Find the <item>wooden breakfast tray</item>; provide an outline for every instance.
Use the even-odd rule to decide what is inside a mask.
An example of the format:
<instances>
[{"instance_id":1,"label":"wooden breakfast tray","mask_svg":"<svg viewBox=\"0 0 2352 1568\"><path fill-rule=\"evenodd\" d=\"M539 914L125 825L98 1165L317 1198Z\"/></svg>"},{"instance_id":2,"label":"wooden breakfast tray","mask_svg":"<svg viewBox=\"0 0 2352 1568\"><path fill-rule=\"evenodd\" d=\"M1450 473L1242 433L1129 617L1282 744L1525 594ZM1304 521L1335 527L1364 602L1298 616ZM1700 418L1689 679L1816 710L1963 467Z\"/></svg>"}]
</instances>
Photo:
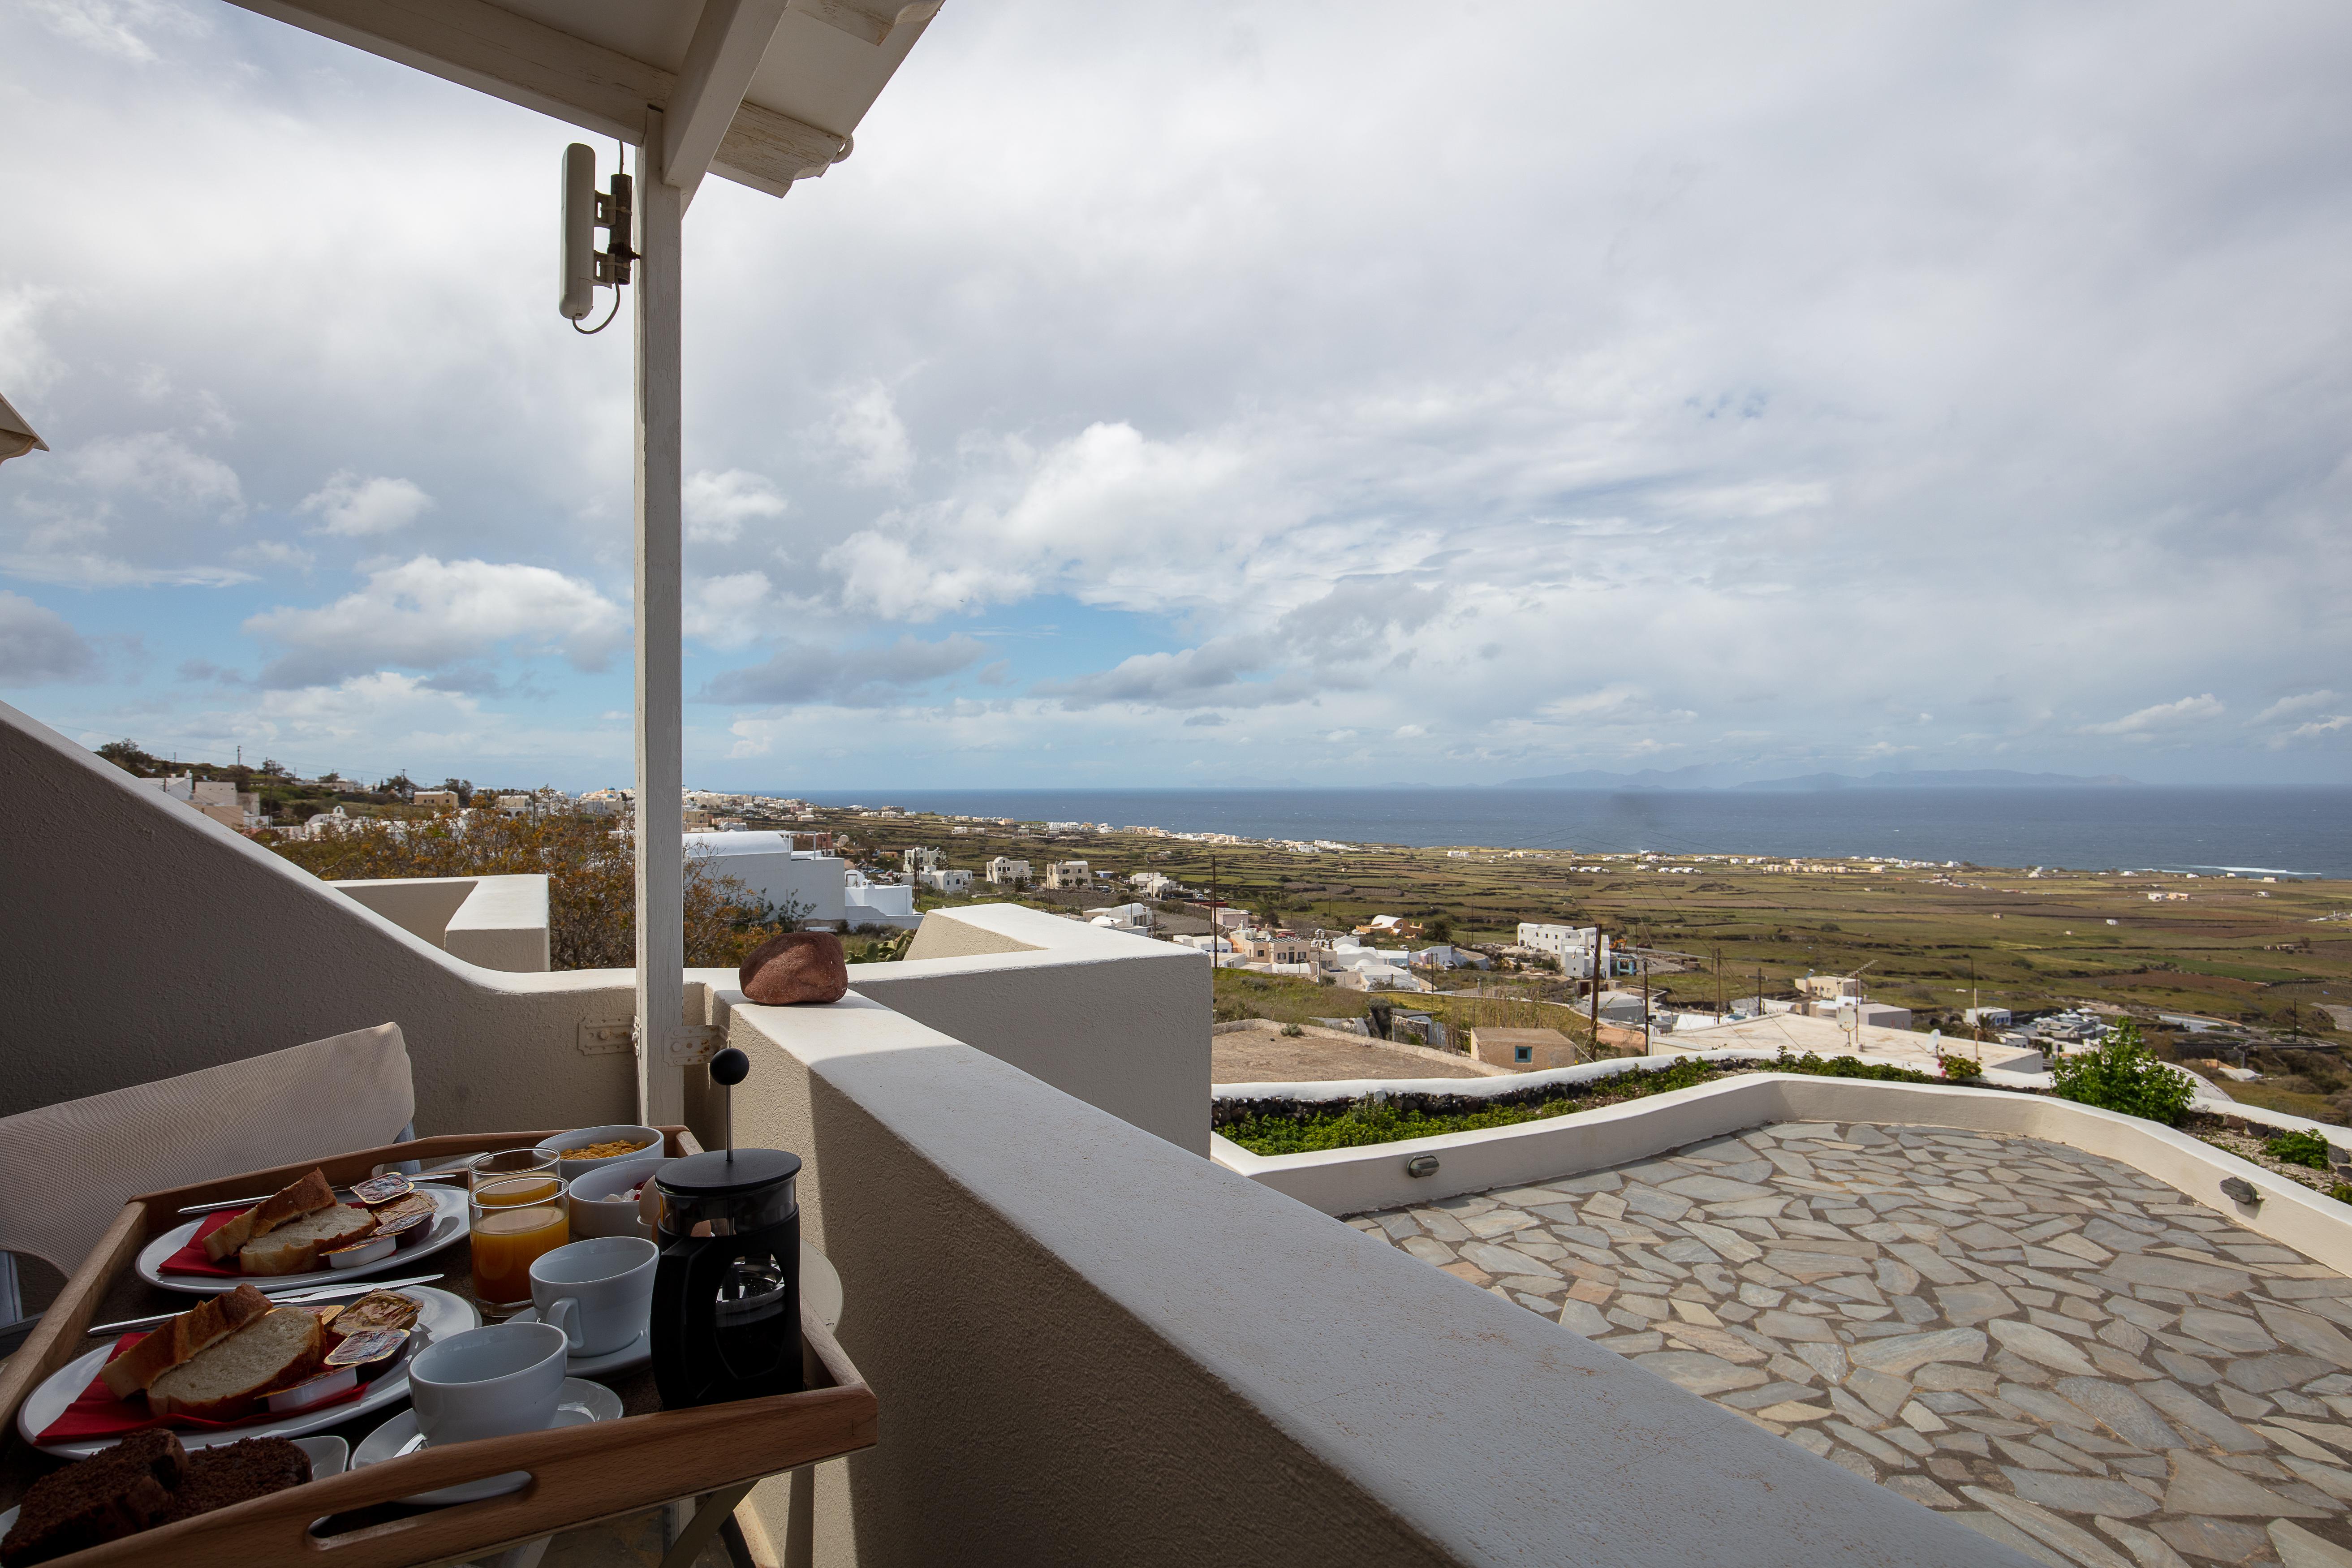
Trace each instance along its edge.
<instances>
[{"instance_id":1,"label":"wooden breakfast tray","mask_svg":"<svg viewBox=\"0 0 2352 1568\"><path fill-rule=\"evenodd\" d=\"M623 1418L425 1451L299 1486L52 1561L76 1568L169 1563L175 1568L248 1568L249 1563L335 1563L337 1568L399 1568L479 1557L514 1544L685 1499L744 1486L758 1479L873 1446L878 1438L877 1398L803 1297L802 1329L814 1385L804 1392L672 1411L660 1409L646 1371L604 1381L625 1397ZM385 1164L531 1146L557 1131L441 1136L235 1175L132 1198L0 1373L0 1509L14 1505L31 1480L59 1463L27 1447L15 1432L18 1407L44 1378L89 1348L84 1331L103 1306L111 1316L186 1308L196 1299L148 1288L128 1267L149 1239L182 1222L184 1206L277 1190L316 1166L341 1187ZM530 1470L531 1482L502 1497L421 1510L397 1505L396 1499L515 1470ZM666 1152L677 1156L701 1152L688 1131L664 1127ZM451 1249L450 1272L465 1270L463 1253Z\"/></svg>"}]
</instances>

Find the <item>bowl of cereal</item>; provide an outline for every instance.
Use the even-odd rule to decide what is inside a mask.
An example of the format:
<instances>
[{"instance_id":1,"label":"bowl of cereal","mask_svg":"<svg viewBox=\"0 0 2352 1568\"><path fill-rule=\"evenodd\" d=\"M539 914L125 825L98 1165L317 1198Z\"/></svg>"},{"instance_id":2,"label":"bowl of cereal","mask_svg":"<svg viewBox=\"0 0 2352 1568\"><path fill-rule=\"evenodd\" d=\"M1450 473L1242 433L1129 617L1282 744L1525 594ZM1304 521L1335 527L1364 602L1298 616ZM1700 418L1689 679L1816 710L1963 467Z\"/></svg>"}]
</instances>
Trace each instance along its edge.
<instances>
[{"instance_id":1,"label":"bowl of cereal","mask_svg":"<svg viewBox=\"0 0 2352 1568\"><path fill-rule=\"evenodd\" d=\"M658 1130L646 1126L614 1124L579 1129L546 1139L535 1146L541 1151L558 1156L560 1176L567 1181L594 1170L607 1163L663 1151L664 1138Z\"/></svg>"}]
</instances>

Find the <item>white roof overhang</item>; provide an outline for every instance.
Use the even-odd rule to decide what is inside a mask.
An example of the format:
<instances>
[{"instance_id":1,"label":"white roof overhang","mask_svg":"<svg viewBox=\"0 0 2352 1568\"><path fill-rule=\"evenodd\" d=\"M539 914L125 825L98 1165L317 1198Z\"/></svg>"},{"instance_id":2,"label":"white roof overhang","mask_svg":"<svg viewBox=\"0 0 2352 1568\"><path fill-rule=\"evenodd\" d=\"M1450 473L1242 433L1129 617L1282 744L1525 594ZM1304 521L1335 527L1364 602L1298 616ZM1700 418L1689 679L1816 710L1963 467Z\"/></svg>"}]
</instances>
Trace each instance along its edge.
<instances>
[{"instance_id":1,"label":"white roof overhang","mask_svg":"<svg viewBox=\"0 0 2352 1568\"><path fill-rule=\"evenodd\" d=\"M855 130L939 8L937 0L231 0L243 7L569 122L587 132L645 145L651 110L662 113L663 167L670 183L690 191L704 170L779 197L845 155Z\"/></svg>"}]
</instances>

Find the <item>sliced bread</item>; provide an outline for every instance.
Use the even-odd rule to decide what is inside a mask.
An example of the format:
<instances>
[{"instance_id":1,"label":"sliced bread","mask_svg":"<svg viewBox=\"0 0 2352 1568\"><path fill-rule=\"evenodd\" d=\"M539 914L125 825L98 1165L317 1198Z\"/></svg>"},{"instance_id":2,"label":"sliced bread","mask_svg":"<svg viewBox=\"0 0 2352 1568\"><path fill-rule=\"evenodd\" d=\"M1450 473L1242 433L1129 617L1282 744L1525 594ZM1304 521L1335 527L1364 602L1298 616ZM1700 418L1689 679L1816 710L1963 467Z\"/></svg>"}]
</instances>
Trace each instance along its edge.
<instances>
[{"instance_id":1,"label":"sliced bread","mask_svg":"<svg viewBox=\"0 0 2352 1568\"><path fill-rule=\"evenodd\" d=\"M117 1399L128 1399L142 1392L165 1372L188 1361L213 1343L246 1326L271 1309L267 1298L250 1283L241 1283L235 1290L207 1300L152 1330L129 1351L107 1363L100 1376Z\"/></svg>"},{"instance_id":2,"label":"sliced bread","mask_svg":"<svg viewBox=\"0 0 2352 1568\"><path fill-rule=\"evenodd\" d=\"M324 1333L315 1315L294 1308L274 1308L258 1319L155 1380L146 1391L150 1408L156 1415L181 1415L215 1422L236 1420L258 1407L268 1394L305 1380L319 1370L324 1355Z\"/></svg>"},{"instance_id":3,"label":"sliced bread","mask_svg":"<svg viewBox=\"0 0 2352 1568\"><path fill-rule=\"evenodd\" d=\"M360 1239L374 1229L375 1220L368 1211L348 1205L334 1205L302 1215L247 1244L238 1253L240 1269L246 1274L271 1276L299 1273L320 1268L320 1253Z\"/></svg>"},{"instance_id":4,"label":"sliced bread","mask_svg":"<svg viewBox=\"0 0 2352 1568\"><path fill-rule=\"evenodd\" d=\"M11 1568L42 1563L137 1532L169 1511L173 1490L184 1478L187 1458L175 1435L152 1428L131 1434L110 1448L37 1479L26 1493L14 1524L0 1541L0 1563Z\"/></svg>"},{"instance_id":5,"label":"sliced bread","mask_svg":"<svg viewBox=\"0 0 2352 1568\"><path fill-rule=\"evenodd\" d=\"M217 1264L238 1251L247 1243L299 1216L334 1205L334 1194L320 1170L315 1169L205 1237L202 1244L208 1258Z\"/></svg>"}]
</instances>

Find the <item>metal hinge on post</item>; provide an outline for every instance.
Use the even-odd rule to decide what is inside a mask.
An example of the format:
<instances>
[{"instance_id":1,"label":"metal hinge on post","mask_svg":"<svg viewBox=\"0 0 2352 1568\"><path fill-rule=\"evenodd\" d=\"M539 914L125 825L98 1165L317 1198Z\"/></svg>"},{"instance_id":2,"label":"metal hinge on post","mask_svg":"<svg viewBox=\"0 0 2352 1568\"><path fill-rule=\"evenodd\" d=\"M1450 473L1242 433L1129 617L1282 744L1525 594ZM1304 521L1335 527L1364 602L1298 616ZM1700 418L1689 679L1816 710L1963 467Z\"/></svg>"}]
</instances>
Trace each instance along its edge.
<instances>
[{"instance_id":1,"label":"metal hinge on post","mask_svg":"<svg viewBox=\"0 0 2352 1568\"><path fill-rule=\"evenodd\" d=\"M724 1026L683 1024L677 1026L664 1053L667 1065L684 1067L707 1062L724 1044ZM581 1055L635 1054L636 1026L634 1017L599 1022L582 1021L578 1026L577 1047Z\"/></svg>"},{"instance_id":2,"label":"metal hinge on post","mask_svg":"<svg viewBox=\"0 0 2352 1568\"><path fill-rule=\"evenodd\" d=\"M582 1020L578 1026L577 1047L581 1055L635 1054L635 1021L632 1016L615 1020L597 1021Z\"/></svg>"},{"instance_id":3,"label":"metal hinge on post","mask_svg":"<svg viewBox=\"0 0 2352 1568\"><path fill-rule=\"evenodd\" d=\"M666 1055L668 1065L680 1067L706 1063L726 1043L723 1025L679 1025L669 1042Z\"/></svg>"}]
</instances>

